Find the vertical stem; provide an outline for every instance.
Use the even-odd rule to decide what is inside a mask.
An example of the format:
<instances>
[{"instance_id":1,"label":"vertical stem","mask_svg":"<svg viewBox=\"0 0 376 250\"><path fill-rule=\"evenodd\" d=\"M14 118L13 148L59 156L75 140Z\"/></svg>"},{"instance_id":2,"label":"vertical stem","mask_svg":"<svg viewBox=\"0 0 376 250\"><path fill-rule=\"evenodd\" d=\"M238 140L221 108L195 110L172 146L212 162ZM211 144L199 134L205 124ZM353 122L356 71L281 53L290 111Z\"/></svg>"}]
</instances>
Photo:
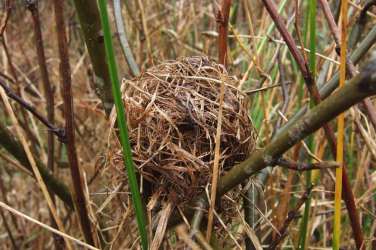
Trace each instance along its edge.
<instances>
[{"instance_id":1,"label":"vertical stem","mask_svg":"<svg viewBox=\"0 0 376 250\"><path fill-rule=\"evenodd\" d=\"M26 5L31 13L33 21L35 42L38 60L39 67L42 79L44 91L44 95L46 99L46 103L47 119L49 123L54 123L54 96L53 89L50 82L47 68L46 59L44 51L44 46L41 28L41 26L38 8L38 1L34 1L36 2ZM47 167L52 173L54 170L54 135L52 131L48 129L47 134ZM61 248L63 243L62 239L58 235L53 235L55 247L57 249ZM58 227L51 214L51 221L54 227ZM55 196L51 193L51 198L54 204L55 202Z\"/></svg>"},{"instance_id":2,"label":"vertical stem","mask_svg":"<svg viewBox=\"0 0 376 250\"><path fill-rule=\"evenodd\" d=\"M60 78L62 86L62 91L64 103L65 126L67 151L69 160L74 192L75 193L74 198L75 205L77 209L81 227L84 236L87 243L94 246L94 241L92 236L91 225L88 214L82 181L81 178L81 173L78 165L78 161L76 153L75 140L74 118L73 101L71 85L71 74L68 51L65 27L63 13L63 6L64 2L59 0L54 0L54 5L56 28L57 37L60 60Z\"/></svg>"},{"instance_id":3,"label":"vertical stem","mask_svg":"<svg viewBox=\"0 0 376 250\"><path fill-rule=\"evenodd\" d=\"M309 57L309 68L312 78L313 82L315 82L316 66L316 10L317 4L316 0L310 0L308 7L309 8L308 12L308 16L307 20L309 32L309 46L310 50ZM306 249L306 242L308 230L309 215L311 202L311 194L309 193L305 203L303 218L300 227L300 235L299 240L298 249ZM312 188L312 172L307 170L306 177L306 188ZM308 139L308 145L310 150L313 151L314 147L314 136L310 135ZM310 103L311 109L315 105L313 100L311 99Z\"/></svg>"},{"instance_id":4,"label":"vertical stem","mask_svg":"<svg viewBox=\"0 0 376 250\"><path fill-rule=\"evenodd\" d=\"M222 119L223 106L224 96L224 82L222 79L220 89L219 106L217 126L216 130L215 147L214 163L213 166L212 181L210 197L210 205L208 215L208 220L206 236L206 240L209 242L211 238L213 223L214 210L216 202L217 190L218 181L219 175L219 171L220 155L221 157L220 150L221 139Z\"/></svg>"},{"instance_id":5,"label":"vertical stem","mask_svg":"<svg viewBox=\"0 0 376 250\"><path fill-rule=\"evenodd\" d=\"M228 28L229 14L232 0L223 0L221 10L219 10L217 16L217 20L219 23L218 29L219 31L218 43L219 63L224 65L226 68L227 64L227 42Z\"/></svg>"},{"instance_id":6,"label":"vertical stem","mask_svg":"<svg viewBox=\"0 0 376 250\"><path fill-rule=\"evenodd\" d=\"M220 147L220 143L222 120L222 115L224 92L224 84L221 80L220 93L220 102L219 106L217 128L215 142L215 152L213 168L212 177L212 181L210 197L210 205L208 213L208 221L206 235L206 240L209 241L211 237L213 224L214 210L216 202L216 196L219 173ZM229 14L232 0L223 0L221 8L217 14L217 21L220 23L218 28L219 32L218 44L219 62L221 64L225 67L227 66L227 40L228 28Z\"/></svg>"},{"instance_id":7,"label":"vertical stem","mask_svg":"<svg viewBox=\"0 0 376 250\"><path fill-rule=\"evenodd\" d=\"M73 0L75 5L76 12L78 16L87 49L92 63L93 69L95 75L94 82L95 87L94 90L101 100L106 114L109 115L113 107L113 99L110 86L111 84L108 69L105 58L105 49L103 44L103 40L100 22L100 18L97 3L95 0Z\"/></svg>"},{"instance_id":8,"label":"vertical stem","mask_svg":"<svg viewBox=\"0 0 376 250\"><path fill-rule=\"evenodd\" d=\"M342 181L344 159L343 155L344 131L344 113L342 113L338 116L337 133L338 131L337 144L337 155L336 159L340 166L336 170L335 198L334 220L333 235L333 249L338 250L340 246L341 208ZM347 0L343 0L341 3L341 29L340 68L340 77L339 86L340 88L344 86L346 78L346 70L347 38L347 16L348 4Z\"/></svg>"},{"instance_id":9,"label":"vertical stem","mask_svg":"<svg viewBox=\"0 0 376 250\"><path fill-rule=\"evenodd\" d=\"M46 59L44 51L44 47L40 21L37 0L33 4L29 4L28 8L31 12L34 25L34 34L39 67L43 83L44 93L46 100L47 119L49 123L54 124L54 98L53 89L50 82L46 63ZM52 131L48 129L48 157L47 166L52 172L54 167L54 136Z\"/></svg>"},{"instance_id":10,"label":"vertical stem","mask_svg":"<svg viewBox=\"0 0 376 250\"><path fill-rule=\"evenodd\" d=\"M118 72L112 42L112 37L107 10L106 0L99 0L99 6L104 38L107 62L112 84L112 91L117 114L117 121L123 153L123 157L128 176L129 185L132 195L132 199L135 210L137 223L141 239L142 250L148 250L148 241L146 229L146 222L144 209L142 203L137 181L134 164L132 157L132 152L128 134L128 128L122 99L120 89L120 83L118 77Z\"/></svg>"}]
</instances>

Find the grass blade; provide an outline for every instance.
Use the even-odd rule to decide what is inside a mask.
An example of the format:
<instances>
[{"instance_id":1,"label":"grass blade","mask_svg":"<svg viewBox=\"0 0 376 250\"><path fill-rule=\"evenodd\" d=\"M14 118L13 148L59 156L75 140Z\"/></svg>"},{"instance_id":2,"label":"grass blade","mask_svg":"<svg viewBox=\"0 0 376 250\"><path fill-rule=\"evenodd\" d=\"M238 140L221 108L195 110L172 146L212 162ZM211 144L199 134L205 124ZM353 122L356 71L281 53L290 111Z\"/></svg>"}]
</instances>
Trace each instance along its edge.
<instances>
[{"instance_id":1,"label":"grass blade","mask_svg":"<svg viewBox=\"0 0 376 250\"><path fill-rule=\"evenodd\" d=\"M316 0L310 0L308 7L308 19L309 41L309 46L310 50L309 57L309 68L311 72L314 81L315 81L316 69L316 14L317 4ZM306 243L308 228L309 216L311 201L311 195L310 193L306 201L302 220L300 226L300 233L299 238L298 249L306 249ZM306 189L311 188L312 184L312 171L307 171L306 176ZM308 139L308 146L312 153L315 146L314 140L314 136L310 135ZM311 109L314 105L313 98L310 102Z\"/></svg>"},{"instance_id":2,"label":"grass blade","mask_svg":"<svg viewBox=\"0 0 376 250\"><path fill-rule=\"evenodd\" d=\"M333 233L333 240L332 245L334 250L338 250L340 245L341 209L341 205L342 183L343 166L344 134L344 115L343 113L338 116L337 130L338 134L337 139L337 159L336 159L340 166L336 170L335 196L334 220ZM340 77L339 86L340 88L344 86L346 78L346 69L347 35L347 18L348 2L341 0L341 37L340 60Z\"/></svg>"},{"instance_id":3,"label":"grass blade","mask_svg":"<svg viewBox=\"0 0 376 250\"><path fill-rule=\"evenodd\" d=\"M141 243L144 250L148 249L148 244L146 228L146 222L145 215L138 186L132 155L131 148L129 140L127 124L125 115L125 111L123 106L120 89L120 85L114 51L112 44L112 39L107 10L107 0L98 0L104 37L107 62L108 64L112 85L112 89L117 115L117 122L119 130L121 144L123 151L123 156L128 176L128 179L132 196L132 199L136 215L136 218L141 239Z\"/></svg>"}]
</instances>

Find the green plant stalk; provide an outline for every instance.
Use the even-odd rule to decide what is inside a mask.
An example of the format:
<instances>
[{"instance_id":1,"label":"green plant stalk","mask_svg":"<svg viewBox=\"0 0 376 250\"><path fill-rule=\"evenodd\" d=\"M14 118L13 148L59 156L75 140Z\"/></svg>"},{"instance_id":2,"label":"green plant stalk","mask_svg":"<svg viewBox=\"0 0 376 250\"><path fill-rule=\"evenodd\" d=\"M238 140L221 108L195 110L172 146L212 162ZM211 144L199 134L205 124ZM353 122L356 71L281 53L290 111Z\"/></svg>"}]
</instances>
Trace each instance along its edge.
<instances>
[{"instance_id":1,"label":"green plant stalk","mask_svg":"<svg viewBox=\"0 0 376 250\"><path fill-rule=\"evenodd\" d=\"M121 144L123 151L123 156L128 176L128 179L132 196L132 199L136 215L136 218L141 239L141 245L144 250L148 250L148 242L146 228L146 222L145 215L138 186L135 169L132 157L132 153L128 135L128 131L124 108L121 96L120 87L120 83L118 77L118 72L112 42L112 36L109 23L106 0L98 0L104 38L106 56L110 74L110 78L112 83L112 89L117 115L117 122L119 130Z\"/></svg>"},{"instance_id":2,"label":"green plant stalk","mask_svg":"<svg viewBox=\"0 0 376 250\"><path fill-rule=\"evenodd\" d=\"M94 80L94 90L99 98L100 98L105 112L108 117L113 107L113 97L110 88L110 79L108 69L105 58L105 49L101 37L101 26L97 3L95 0L73 0L75 8L77 14L84 39L93 68L93 71L95 75Z\"/></svg>"},{"instance_id":3,"label":"green plant stalk","mask_svg":"<svg viewBox=\"0 0 376 250\"><path fill-rule=\"evenodd\" d=\"M309 68L311 72L313 80L315 83L316 73L316 14L317 4L316 0L310 0L308 6L309 9L308 14L308 27L310 36L309 37L309 46L310 50L309 57ZM300 226L300 233L299 238L298 249L302 250L305 249L308 228L309 216L311 201L311 193L306 200L305 205L303 217ZM310 188L312 185L312 171L307 171L306 176L306 188ZM315 146L314 139L314 135L310 135L308 139L308 146L312 153ZM311 109L314 105L313 99L310 102ZM305 32L305 38L307 33Z\"/></svg>"}]
</instances>

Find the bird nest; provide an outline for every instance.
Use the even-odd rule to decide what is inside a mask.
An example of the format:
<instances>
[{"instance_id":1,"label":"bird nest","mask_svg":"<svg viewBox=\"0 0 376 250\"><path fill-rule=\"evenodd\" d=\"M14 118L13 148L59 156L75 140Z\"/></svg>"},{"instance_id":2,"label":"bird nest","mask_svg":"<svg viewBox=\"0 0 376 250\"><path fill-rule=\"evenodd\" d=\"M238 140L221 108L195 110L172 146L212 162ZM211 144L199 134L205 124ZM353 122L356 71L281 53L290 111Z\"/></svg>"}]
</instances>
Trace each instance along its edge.
<instances>
[{"instance_id":1,"label":"bird nest","mask_svg":"<svg viewBox=\"0 0 376 250\"><path fill-rule=\"evenodd\" d=\"M255 143L255 132L248 115L247 97L235 87L236 79L228 74L222 66L204 57L189 57L179 60L166 62L151 68L135 79L123 81L123 101L126 108L129 128L129 135L132 147L134 161L145 182L151 187L151 192L160 194L158 196L168 197L172 195L177 202L183 202L188 201L203 191L210 181L213 165L216 130L219 112L220 85L224 83L224 94L220 146L220 162L221 174L237 163L242 161L253 151Z\"/></svg>"}]
</instances>

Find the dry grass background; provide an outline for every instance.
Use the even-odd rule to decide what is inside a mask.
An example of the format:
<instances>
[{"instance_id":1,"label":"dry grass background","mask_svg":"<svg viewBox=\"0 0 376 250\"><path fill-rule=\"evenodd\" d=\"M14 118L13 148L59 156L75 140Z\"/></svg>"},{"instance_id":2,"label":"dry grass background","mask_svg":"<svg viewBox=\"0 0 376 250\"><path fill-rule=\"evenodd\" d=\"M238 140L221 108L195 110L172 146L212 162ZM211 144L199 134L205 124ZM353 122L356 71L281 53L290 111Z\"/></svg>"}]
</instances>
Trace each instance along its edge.
<instances>
[{"instance_id":1,"label":"dry grass background","mask_svg":"<svg viewBox=\"0 0 376 250\"><path fill-rule=\"evenodd\" d=\"M93 72L72 4L67 0L65 15L68 23L69 51L72 75L78 155L88 193L90 217L99 232L111 241L105 243L111 249L138 249L136 225L133 216L126 182L119 181L119 176L125 176L121 160L117 153L118 143L114 136L111 121L107 120L93 89ZM291 60L278 32L274 31L267 35L267 31L272 22L260 1L248 0L233 1L237 5L236 13L231 13L228 72L236 78L234 86L249 92L250 106L249 114L258 130L257 147L261 147L270 141L277 128L285 122L281 115L290 118L301 105L309 101L307 94L302 91L299 74ZM157 1L138 0L123 2L123 14L131 48L142 71L167 60L199 55L217 59L216 20L215 11L219 6L213 1ZM376 230L376 204L375 200L376 166L376 132L361 109L353 109L347 113L346 126L346 157L353 189L359 209L365 238L370 239ZM15 70L17 84L11 86L43 113L46 105L37 62L30 14L20 1L14 1L14 8L3 37L8 49L0 49L0 72L13 77L6 54L8 52ZM252 182L255 189L262 189L261 202L258 202L258 219L253 226L261 242L267 244L277 235L287 213L304 191L304 174L275 167L265 183ZM50 225L49 213L46 203L33 178L15 169L12 157L0 148L1 200L32 217ZM333 170L318 172L319 184L314 187L309 227L309 249L330 249L333 209ZM51 1L40 1L39 10L41 17L45 50L50 78L55 90L56 125L63 126L61 90L59 84L57 44L55 36L53 9ZM232 210L224 219L223 224L216 222L214 231L218 234L217 249L232 249L240 245L244 247L244 239L248 232L244 223L242 202L231 199L231 194L225 198ZM52 249L53 241L51 235L36 225L4 211L20 249ZM322 12L318 11L317 21L318 35L318 65L319 79L330 79L339 67L334 45ZM46 129L28 114L25 122L31 130L31 148L36 156L46 163ZM183 226L169 232L162 248L194 248L197 244L189 241L187 228ZM58 210L69 234L80 238L78 222L61 202L57 201ZM58 142L56 153L57 170L55 174L66 183L70 183L64 147ZM323 131L315 132L315 148L311 153L318 159L331 160ZM295 219L290 227L288 236L281 246L287 249L293 249L299 234L299 220ZM344 221L342 228L342 244L347 249L355 249L351 229L344 211ZM124 79L132 79L118 43L115 38L119 68ZM292 29L294 20L294 1L288 1L281 14ZM11 249L12 245L4 227L0 227L0 249ZM296 147L287 154L289 158L307 161L310 156ZM359 8L365 1L351 2L350 22L354 23L359 14ZM367 31L375 24L376 16L370 12ZM9 118L1 107L0 116L4 124L9 123ZM275 86L258 92L252 90L269 86ZM354 119L360 120L361 128L355 126ZM14 105L16 110L20 115L20 106ZM6 14L2 8L0 17ZM260 51L260 44L264 44Z\"/></svg>"}]
</instances>

